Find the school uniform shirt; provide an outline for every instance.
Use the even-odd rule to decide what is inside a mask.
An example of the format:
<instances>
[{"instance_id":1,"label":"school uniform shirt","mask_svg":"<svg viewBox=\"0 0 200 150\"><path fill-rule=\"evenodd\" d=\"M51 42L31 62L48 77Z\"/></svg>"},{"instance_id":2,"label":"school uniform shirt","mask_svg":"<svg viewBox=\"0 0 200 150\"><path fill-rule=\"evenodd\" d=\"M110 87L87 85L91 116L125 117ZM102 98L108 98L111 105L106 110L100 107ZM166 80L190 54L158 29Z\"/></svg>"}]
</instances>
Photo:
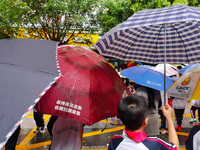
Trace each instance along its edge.
<instances>
[{"instance_id":1,"label":"school uniform shirt","mask_svg":"<svg viewBox=\"0 0 200 150\"><path fill-rule=\"evenodd\" d=\"M51 150L81 150L81 141L83 128L83 124L77 121L75 121L71 119L60 117L58 117L54 124L52 133L53 135L51 147Z\"/></svg>"},{"instance_id":2,"label":"school uniform shirt","mask_svg":"<svg viewBox=\"0 0 200 150\"><path fill-rule=\"evenodd\" d=\"M133 149L140 150L175 150L177 149L175 145L172 143L168 143L156 137L147 137L144 131L140 132L129 132L125 130L124 130L122 135L120 136L116 136L112 138L110 143L109 146L108 150L135 150Z\"/></svg>"},{"instance_id":3,"label":"school uniform shirt","mask_svg":"<svg viewBox=\"0 0 200 150\"><path fill-rule=\"evenodd\" d=\"M200 125L194 125L191 130L190 133L187 138L186 138L184 142L185 142L186 149L191 150L200 150Z\"/></svg>"},{"instance_id":4,"label":"school uniform shirt","mask_svg":"<svg viewBox=\"0 0 200 150\"><path fill-rule=\"evenodd\" d=\"M200 108L200 100L192 100L191 103L191 105L196 107Z\"/></svg>"},{"instance_id":5,"label":"school uniform shirt","mask_svg":"<svg viewBox=\"0 0 200 150\"><path fill-rule=\"evenodd\" d=\"M134 87L133 89L129 87L128 88L131 94L135 94L136 91Z\"/></svg>"},{"instance_id":6,"label":"school uniform shirt","mask_svg":"<svg viewBox=\"0 0 200 150\"><path fill-rule=\"evenodd\" d=\"M172 101L172 107L176 109L184 109L185 108L187 103L187 99L185 99L174 97Z\"/></svg>"},{"instance_id":7,"label":"school uniform shirt","mask_svg":"<svg viewBox=\"0 0 200 150\"><path fill-rule=\"evenodd\" d=\"M193 140L193 146L194 150L200 150L200 131L199 131L194 135Z\"/></svg>"}]
</instances>

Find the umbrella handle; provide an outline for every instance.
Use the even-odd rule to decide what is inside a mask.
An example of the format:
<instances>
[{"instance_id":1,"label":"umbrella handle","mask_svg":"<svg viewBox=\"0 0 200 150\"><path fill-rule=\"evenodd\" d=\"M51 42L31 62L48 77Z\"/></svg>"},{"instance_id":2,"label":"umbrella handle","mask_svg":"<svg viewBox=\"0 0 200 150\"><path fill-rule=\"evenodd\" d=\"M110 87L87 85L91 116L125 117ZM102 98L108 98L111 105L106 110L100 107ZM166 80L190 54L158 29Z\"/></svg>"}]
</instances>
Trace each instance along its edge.
<instances>
[{"instance_id":1,"label":"umbrella handle","mask_svg":"<svg viewBox=\"0 0 200 150\"><path fill-rule=\"evenodd\" d=\"M164 24L165 35L164 38L165 36L164 41L164 106L166 103L166 24Z\"/></svg>"}]
</instances>

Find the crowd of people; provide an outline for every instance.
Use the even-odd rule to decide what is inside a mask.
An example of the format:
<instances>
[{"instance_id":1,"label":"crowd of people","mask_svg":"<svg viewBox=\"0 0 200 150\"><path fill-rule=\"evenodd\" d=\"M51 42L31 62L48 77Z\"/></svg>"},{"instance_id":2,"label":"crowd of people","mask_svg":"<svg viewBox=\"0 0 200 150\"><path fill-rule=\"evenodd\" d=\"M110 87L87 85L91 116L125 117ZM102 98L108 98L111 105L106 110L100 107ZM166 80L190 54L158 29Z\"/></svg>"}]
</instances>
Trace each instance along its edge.
<instances>
[{"instance_id":1,"label":"crowd of people","mask_svg":"<svg viewBox=\"0 0 200 150\"><path fill-rule=\"evenodd\" d=\"M166 104L164 106L163 97L163 92L144 86L140 85L128 79L123 78L124 82L129 90L131 94L120 101L117 108L118 114L117 119L120 120L120 124L125 125L125 128L121 136L116 136L111 139L108 149L111 150L125 149L127 150L136 148L139 149L150 149L154 150L159 149L165 150L170 149L180 149L178 137L175 130L180 131L182 130L182 124L183 116L185 109L188 100L176 97L169 97L169 99L172 99L172 105ZM58 149L61 150L66 148L66 145L68 150L81 149L83 132L84 128L84 124L73 120L61 117L56 116L52 116L49 121L47 125L47 129L49 133L52 138L52 142L49 149L54 150ZM34 118L37 128L34 133L44 134L45 130L45 126L42 114L39 114L34 108L33 115L34 113ZM191 112L191 119L189 123L197 122L196 114L196 110L198 110L198 119L200 116L200 100L192 100L190 112ZM20 130L20 125L17 129L7 142L4 148L6 150L15 150L15 147ZM193 137L197 136L197 131L200 130L200 126L196 125L191 129L191 133L185 141L187 149L193 149ZM166 130L168 130L168 141L166 142L156 137L160 134L166 134ZM172 113L174 110L177 125L174 125L172 118ZM182 69L179 65L176 69ZM177 78L182 75L177 74ZM161 119L161 123L159 125L159 119ZM198 138L194 139L198 141Z\"/></svg>"},{"instance_id":2,"label":"crowd of people","mask_svg":"<svg viewBox=\"0 0 200 150\"><path fill-rule=\"evenodd\" d=\"M169 131L169 127L168 120L166 123L166 117L161 110L163 106L164 102L164 98L161 96L165 94L161 91L156 90L145 86L139 85L129 80L128 83L129 83L128 88L130 90L131 94L136 95L142 96L146 101L148 105L148 120L150 120L143 130L144 130L147 137L156 137L161 133L162 134L166 134L167 128ZM174 128L178 131L182 131L182 123L186 105L189 102L191 102L191 106L190 111L191 115L191 119L188 123L200 122L198 121L196 117L196 111L198 111L198 119L200 116L200 100L190 100L177 97L173 97L169 96L168 99L171 103L167 107L172 107L175 115L176 124L176 128ZM189 149L193 148L193 146L187 146L192 143L193 144L194 128L195 126L195 130L199 125L195 125L191 130L192 133L193 131L193 134L190 134L185 141L186 147L186 148L189 147ZM183 74L179 74L178 71L183 68L181 66L177 66L177 75L172 77L173 82L174 81L176 80ZM161 120L160 127L159 126L159 117ZM127 82L127 79L123 79L123 80Z\"/></svg>"}]
</instances>

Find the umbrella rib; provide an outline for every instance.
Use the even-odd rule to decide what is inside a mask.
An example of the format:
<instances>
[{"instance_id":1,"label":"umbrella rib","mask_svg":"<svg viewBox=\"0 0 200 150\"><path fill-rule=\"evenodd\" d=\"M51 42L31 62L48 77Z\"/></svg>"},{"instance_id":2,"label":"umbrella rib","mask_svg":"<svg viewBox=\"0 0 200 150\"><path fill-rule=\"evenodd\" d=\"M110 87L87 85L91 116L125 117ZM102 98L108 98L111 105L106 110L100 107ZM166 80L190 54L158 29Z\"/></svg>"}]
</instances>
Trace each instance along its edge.
<instances>
[{"instance_id":1,"label":"umbrella rib","mask_svg":"<svg viewBox=\"0 0 200 150\"><path fill-rule=\"evenodd\" d=\"M137 40L135 40L135 41L131 43L131 44L127 50L124 56L125 57L130 49L134 44ZM146 29L149 29L145 27L145 29L143 28L144 29L143 32L142 31L140 35L139 33L136 39L138 39L138 36L139 38L141 34L143 34ZM127 30L129 30L128 28Z\"/></svg>"},{"instance_id":2,"label":"umbrella rib","mask_svg":"<svg viewBox=\"0 0 200 150\"><path fill-rule=\"evenodd\" d=\"M77 80L77 78L75 78L73 85L69 93L70 96L75 86L75 84Z\"/></svg>"},{"instance_id":3,"label":"umbrella rib","mask_svg":"<svg viewBox=\"0 0 200 150\"><path fill-rule=\"evenodd\" d=\"M183 42L183 45L185 49L185 53L187 53L185 45L183 39L181 35L172 23L170 23L171 27L175 29L173 30L177 30L176 31ZM188 54L187 56L186 54L188 61L189 62ZM185 22L185 24L186 24L186 23ZM189 25L189 24L188 23L188 25Z\"/></svg>"},{"instance_id":4,"label":"umbrella rib","mask_svg":"<svg viewBox=\"0 0 200 150\"><path fill-rule=\"evenodd\" d=\"M12 63L2 62L0 62L0 64L6 65L13 66L21 68L25 67L24 66ZM52 75L56 75L54 73L42 70L38 70L36 69L34 70L45 74ZM28 69L31 71L33 71L33 68L32 70Z\"/></svg>"},{"instance_id":5,"label":"umbrella rib","mask_svg":"<svg viewBox=\"0 0 200 150\"><path fill-rule=\"evenodd\" d=\"M158 40L160 36L160 34L163 28L163 25L160 29L160 30L157 37L157 42L156 42L157 44L159 40ZM154 49L156 49L154 53L155 53L156 53L158 43L157 45L156 43L156 48ZM153 61L154 59L153 63L154 65L155 57L157 55L154 54L154 58Z\"/></svg>"}]
</instances>

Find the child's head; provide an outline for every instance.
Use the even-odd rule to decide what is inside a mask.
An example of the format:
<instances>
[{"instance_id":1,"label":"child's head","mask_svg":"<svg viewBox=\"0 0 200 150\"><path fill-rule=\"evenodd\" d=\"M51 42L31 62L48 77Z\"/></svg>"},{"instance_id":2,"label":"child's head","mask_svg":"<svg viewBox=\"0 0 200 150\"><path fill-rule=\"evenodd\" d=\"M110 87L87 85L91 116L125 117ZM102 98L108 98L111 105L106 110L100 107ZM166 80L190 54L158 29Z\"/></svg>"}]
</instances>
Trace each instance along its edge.
<instances>
[{"instance_id":1,"label":"child's head","mask_svg":"<svg viewBox=\"0 0 200 150\"><path fill-rule=\"evenodd\" d=\"M118 107L118 114L122 122L126 127L129 130L134 131L140 128L147 117L148 116L148 112L147 110L148 108L147 103L143 97L136 95L131 95L124 98L119 102Z\"/></svg>"},{"instance_id":2,"label":"child's head","mask_svg":"<svg viewBox=\"0 0 200 150\"><path fill-rule=\"evenodd\" d=\"M181 70L182 68L182 66L177 66L177 71Z\"/></svg>"},{"instance_id":3,"label":"child's head","mask_svg":"<svg viewBox=\"0 0 200 150\"><path fill-rule=\"evenodd\" d=\"M129 81L129 86L132 90L134 88L135 84L135 83L131 81L130 83Z\"/></svg>"}]
</instances>

